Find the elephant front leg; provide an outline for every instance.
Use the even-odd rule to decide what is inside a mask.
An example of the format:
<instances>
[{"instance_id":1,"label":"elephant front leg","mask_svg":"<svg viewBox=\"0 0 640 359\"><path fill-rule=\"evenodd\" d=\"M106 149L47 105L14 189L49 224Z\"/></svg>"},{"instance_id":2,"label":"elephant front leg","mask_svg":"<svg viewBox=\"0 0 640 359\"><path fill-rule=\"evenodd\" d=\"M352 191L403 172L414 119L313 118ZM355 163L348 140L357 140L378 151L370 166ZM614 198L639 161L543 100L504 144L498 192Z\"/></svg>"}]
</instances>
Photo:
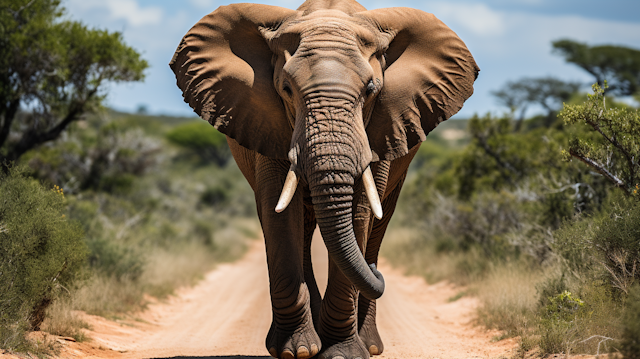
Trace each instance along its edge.
<instances>
[{"instance_id":1,"label":"elephant front leg","mask_svg":"<svg viewBox=\"0 0 640 359\"><path fill-rule=\"evenodd\" d=\"M360 338L357 329L357 302L358 294L355 288L342 273L335 263L330 258L329 263L329 277L325 294L322 303L320 317L319 332L324 348L319 357L323 359L351 359L360 358L365 359L369 358L369 352Z\"/></svg>"},{"instance_id":2,"label":"elephant front leg","mask_svg":"<svg viewBox=\"0 0 640 359\"><path fill-rule=\"evenodd\" d=\"M319 331L325 349L321 354L321 358L336 358L349 359L360 358L365 359L370 357L367 345L362 341L358 333L357 307L358 297L362 297L351 283L343 274L330 257L329 266L329 278L321 309ZM363 200L365 196L360 196L361 200L355 204L353 223L354 230L360 249L365 248L370 225L371 211L367 203Z\"/></svg>"},{"instance_id":3,"label":"elephant front leg","mask_svg":"<svg viewBox=\"0 0 640 359\"><path fill-rule=\"evenodd\" d=\"M406 176L406 172L400 178L395 186L383 201L383 211L384 215L382 219L373 221L373 225L367 243L365 257L367 263L378 263L378 259L379 249L390 220L394 212L399 195ZM383 343L378 331L376 321L376 300L372 300L360 295L358 305L358 313L359 335L372 356L382 354L384 347Z\"/></svg>"},{"instance_id":4,"label":"elephant front leg","mask_svg":"<svg viewBox=\"0 0 640 359\"><path fill-rule=\"evenodd\" d=\"M313 236L317 224L312 206L305 205L304 218L304 259L303 263L304 271L304 276L310 295L310 305L312 312L313 319L316 329L319 322L319 318L322 298L315 277L312 264L311 248Z\"/></svg>"},{"instance_id":5,"label":"elephant front leg","mask_svg":"<svg viewBox=\"0 0 640 359\"><path fill-rule=\"evenodd\" d=\"M321 341L315 329L310 304L310 292L305 281L303 267L304 235L303 201L299 188L285 212L278 213L274 211L287 171L287 166L279 161L262 158L256 166L256 179L257 184L256 200L260 219L264 234L267 256L273 317L272 324L266 339L266 348L273 357L289 359L305 359L316 355L321 348Z\"/></svg>"}]
</instances>

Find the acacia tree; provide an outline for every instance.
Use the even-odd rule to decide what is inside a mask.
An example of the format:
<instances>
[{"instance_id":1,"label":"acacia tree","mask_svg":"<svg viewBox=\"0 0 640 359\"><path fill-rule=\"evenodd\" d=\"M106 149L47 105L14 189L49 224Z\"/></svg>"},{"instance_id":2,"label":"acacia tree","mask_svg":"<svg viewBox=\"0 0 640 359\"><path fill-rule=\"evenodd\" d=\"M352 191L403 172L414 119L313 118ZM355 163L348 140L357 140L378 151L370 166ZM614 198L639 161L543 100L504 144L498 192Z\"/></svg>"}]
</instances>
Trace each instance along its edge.
<instances>
[{"instance_id":1,"label":"acacia tree","mask_svg":"<svg viewBox=\"0 0 640 359\"><path fill-rule=\"evenodd\" d=\"M525 78L515 81L510 81L505 84L503 88L497 91L493 91L492 94L497 99L499 103L509 108L513 114L519 110L519 115L516 120L515 131L520 131L528 105L538 105L545 109L547 113L545 120L545 126L549 127L555 118L556 112L561 108L563 103L569 100L571 96L579 90L581 84L574 82L566 82L553 77L533 78Z\"/></svg>"},{"instance_id":2,"label":"acacia tree","mask_svg":"<svg viewBox=\"0 0 640 359\"><path fill-rule=\"evenodd\" d=\"M586 44L566 39L562 39L552 43L554 52L564 57L566 61L575 64L589 73L594 76L595 80L600 87L604 89L604 82L607 81L608 85L607 91L614 95L625 96L635 95L640 89L640 50L630 48L621 46L605 45L601 46L589 46Z\"/></svg>"},{"instance_id":3,"label":"acacia tree","mask_svg":"<svg viewBox=\"0 0 640 359\"><path fill-rule=\"evenodd\" d=\"M570 141L568 149L563 151L563 155L566 160L576 158L588 165L602 175L616 187L620 188L628 195L638 197L640 188L640 113L637 109L633 110L625 107L617 107L607 106L604 94L607 82L604 89L597 84L593 85L593 94L589 94L587 102L577 105L565 105L559 115L568 124L579 124L587 126L595 136L579 138L575 137Z\"/></svg>"},{"instance_id":4,"label":"acacia tree","mask_svg":"<svg viewBox=\"0 0 640 359\"><path fill-rule=\"evenodd\" d=\"M106 94L105 85L110 82L141 81L148 65L135 50L124 43L120 33L88 28L79 22L64 20L64 11L59 0L0 0L0 164L5 170L24 153L44 143L58 138L70 124L99 108Z\"/></svg>"}]
</instances>

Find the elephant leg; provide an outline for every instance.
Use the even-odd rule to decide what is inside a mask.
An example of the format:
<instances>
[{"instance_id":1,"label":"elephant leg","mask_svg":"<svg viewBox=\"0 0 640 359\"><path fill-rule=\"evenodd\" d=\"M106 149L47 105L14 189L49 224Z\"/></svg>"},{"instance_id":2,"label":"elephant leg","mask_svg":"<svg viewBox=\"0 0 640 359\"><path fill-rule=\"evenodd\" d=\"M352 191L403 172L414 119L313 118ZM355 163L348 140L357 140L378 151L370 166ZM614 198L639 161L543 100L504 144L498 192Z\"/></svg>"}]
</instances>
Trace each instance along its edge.
<instances>
[{"instance_id":1,"label":"elephant leg","mask_svg":"<svg viewBox=\"0 0 640 359\"><path fill-rule=\"evenodd\" d=\"M310 205L304 205L304 253L303 257L304 279L310 294L310 304L314 325L316 325L316 330L319 322L320 309L322 298L319 290L317 284L313 270L311 254L311 247L313 234L316 228L316 221L312 206Z\"/></svg>"},{"instance_id":2,"label":"elephant leg","mask_svg":"<svg viewBox=\"0 0 640 359\"><path fill-rule=\"evenodd\" d=\"M283 213L276 213L275 209L289 166L288 162L270 159L257 154L255 173L256 179L256 202L265 240L273 317L272 324L266 339L266 346L270 354L275 357L288 359L299 358L304 359L316 355L321 348L321 341L315 329L310 304L310 294L304 277L303 266L304 238L304 209L302 193L299 187L288 207Z\"/></svg>"},{"instance_id":3,"label":"elephant leg","mask_svg":"<svg viewBox=\"0 0 640 359\"><path fill-rule=\"evenodd\" d=\"M369 358L369 353L357 333L357 320L356 309L358 294L355 288L342 273L333 260L329 259L329 275L326 292L322 301L320 316L319 333L322 340L324 350L320 354L320 358L327 359L336 358L349 359L360 358L365 359Z\"/></svg>"},{"instance_id":4,"label":"elephant leg","mask_svg":"<svg viewBox=\"0 0 640 359\"><path fill-rule=\"evenodd\" d=\"M320 358L340 358L347 359L360 358L365 359L370 356L367 348L358 335L357 320L357 314L358 292L348 279L342 273L333 260L329 258L329 273L327 287L322 304L320 318L319 333L326 349L321 353ZM354 210L355 214L353 219L354 231L361 251L365 246L372 216L371 211L363 193L359 202L354 204Z\"/></svg>"},{"instance_id":5,"label":"elephant leg","mask_svg":"<svg viewBox=\"0 0 640 359\"><path fill-rule=\"evenodd\" d=\"M358 305L358 327L359 335L372 356L383 353L384 346L378 331L376 323L376 301L360 295ZM373 221L373 226L367 244L365 255L366 263L378 263L378 257L380 246L391 217L394 211L401 188L404 181L404 176L396 186L382 202L383 210L384 215L382 219Z\"/></svg>"},{"instance_id":6,"label":"elephant leg","mask_svg":"<svg viewBox=\"0 0 640 359\"><path fill-rule=\"evenodd\" d=\"M374 219L369 234L365 252L365 259L367 263L378 263L378 255L381 244L390 220L395 210L397 201L406 177L408 167L420 146L416 145L407 155L393 161L379 161L371 168L375 174L376 187L382 199L383 218L379 220ZM358 333L371 355L378 355L383 352L384 346L378 331L376 323L376 301L360 295L358 303Z\"/></svg>"}]
</instances>

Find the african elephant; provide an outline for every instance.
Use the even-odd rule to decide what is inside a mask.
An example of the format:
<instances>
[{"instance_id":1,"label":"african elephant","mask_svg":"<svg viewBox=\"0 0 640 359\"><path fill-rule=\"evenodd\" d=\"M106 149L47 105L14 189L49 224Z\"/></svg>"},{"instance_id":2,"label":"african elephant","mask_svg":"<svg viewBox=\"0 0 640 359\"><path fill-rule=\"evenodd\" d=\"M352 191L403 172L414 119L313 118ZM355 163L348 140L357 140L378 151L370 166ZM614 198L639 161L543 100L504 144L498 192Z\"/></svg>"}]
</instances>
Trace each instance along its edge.
<instances>
[{"instance_id":1,"label":"african elephant","mask_svg":"<svg viewBox=\"0 0 640 359\"><path fill-rule=\"evenodd\" d=\"M258 214L265 237L273 318L265 343L270 355L280 358L308 358L319 353L322 358L363 358L382 353L383 347L375 322L375 300L383 294L384 280L376 268L379 247L395 206L410 162L429 132L458 111L471 94L479 69L470 53L456 34L431 14L408 8L391 8L368 11L354 0L308 0L296 10L248 3L223 6L201 19L182 39L170 64L184 97L196 113L226 135L235 160L254 191ZM310 252L311 237L317 223L330 256L328 287L322 299L313 276Z\"/></svg>"}]
</instances>

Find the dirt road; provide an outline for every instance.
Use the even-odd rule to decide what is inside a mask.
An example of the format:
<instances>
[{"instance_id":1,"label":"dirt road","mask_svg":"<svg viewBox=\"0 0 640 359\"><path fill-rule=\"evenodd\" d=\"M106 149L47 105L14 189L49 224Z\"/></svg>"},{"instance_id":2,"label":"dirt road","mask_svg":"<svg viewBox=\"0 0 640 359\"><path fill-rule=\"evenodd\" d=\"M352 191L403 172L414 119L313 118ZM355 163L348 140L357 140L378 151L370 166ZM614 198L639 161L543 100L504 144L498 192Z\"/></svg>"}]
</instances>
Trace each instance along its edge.
<instances>
[{"instance_id":1,"label":"dirt road","mask_svg":"<svg viewBox=\"0 0 640 359\"><path fill-rule=\"evenodd\" d=\"M184 290L167 303L152 304L138 322L125 325L92 316L94 345L118 351L117 356L127 358L166 358L181 357L202 358L226 358L269 357L263 344L271 319L267 272L264 245L259 241L254 241L245 257L236 263L221 265L194 288ZM472 298L465 297L452 302L448 300L459 292L448 284L427 285L421 278L405 276L382 261L379 267L386 279L387 287L378 307L378 326L385 345L385 351L379 358L498 358L509 355L515 345L514 341L491 342L495 334L473 327L470 323L477 302ZM320 288L326 287L327 255L321 239L316 235L313 252L314 264ZM104 355L93 353L97 358Z\"/></svg>"}]
</instances>

